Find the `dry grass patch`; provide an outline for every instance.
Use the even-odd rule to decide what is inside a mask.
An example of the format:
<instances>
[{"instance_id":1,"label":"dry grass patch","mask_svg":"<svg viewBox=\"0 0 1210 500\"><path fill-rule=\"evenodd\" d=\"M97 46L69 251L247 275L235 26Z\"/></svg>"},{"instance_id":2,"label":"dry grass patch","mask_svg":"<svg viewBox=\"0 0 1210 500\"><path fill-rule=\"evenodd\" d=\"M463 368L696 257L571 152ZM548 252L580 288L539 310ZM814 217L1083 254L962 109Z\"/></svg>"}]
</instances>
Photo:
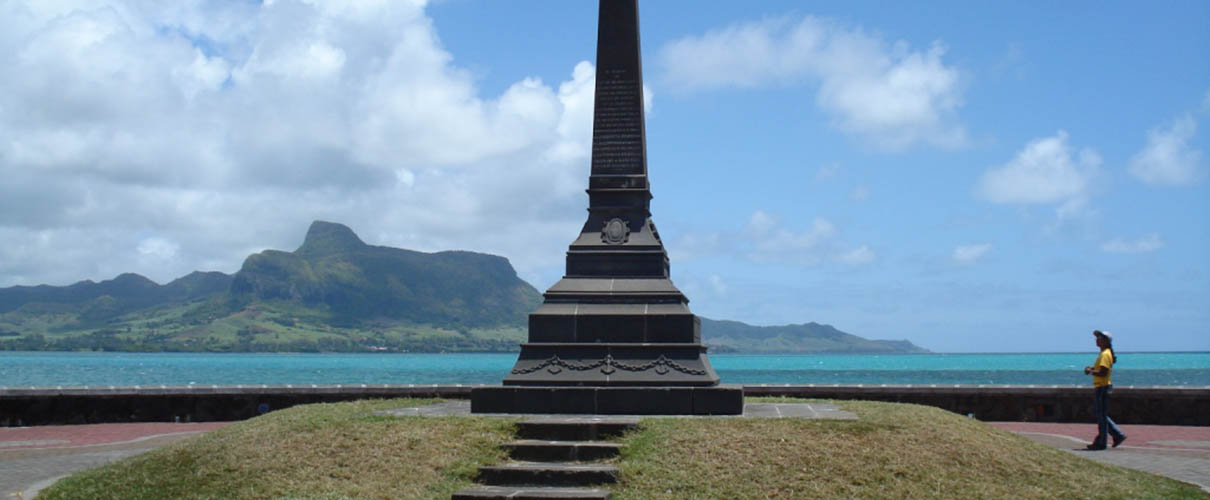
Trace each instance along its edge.
<instances>
[{"instance_id":1,"label":"dry grass patch","mask_svg":"<svg viewBox=\"0 0 1210 500\"><path fill-rule=\"evenodd\" d=\"M107 466L76 474L43 491L39 499L295 499L448 499L454 491L470 485L479 465L501 462L505 456L498 446L512 437L516 425L514 420L494 418L398 418L375 416L373 410L429 404L434 400L382 400L300 406L275 412Z\"/></svg>"},{"instance_id":2,"label":"dry grass patch","mask_svg":"<svg viewBox=\"0 0 1210 500\"><path fill-rule=\"evenodd\" d=\"M1104 465L1038 444L971 419L926 406L866 402L838 402L842 407L859 415L857 421L777 419L644 419L639 431L628 436L620 465L623 473L620 487L614 489L616 499L755 499L778 498L843 499L919 499L942 498L983 499L1150 499L1209 498L1200 489L1162 477Z\"/></svg>"}]
</instances>

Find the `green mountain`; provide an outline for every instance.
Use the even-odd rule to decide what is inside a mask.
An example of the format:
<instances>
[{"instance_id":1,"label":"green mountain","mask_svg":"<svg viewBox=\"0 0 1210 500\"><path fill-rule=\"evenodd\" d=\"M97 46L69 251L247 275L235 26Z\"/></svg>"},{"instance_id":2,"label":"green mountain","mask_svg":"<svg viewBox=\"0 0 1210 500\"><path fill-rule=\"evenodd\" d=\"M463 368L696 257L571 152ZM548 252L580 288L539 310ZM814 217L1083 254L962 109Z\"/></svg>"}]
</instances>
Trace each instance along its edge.
<instances>
[{"instance_id":1,"label":"green mountain","mask_svg":"<svg viewBox=\"0 0 1210 500\"><path fill-rule=\"evenodd\" d=\"M460 251L429 253L365 244L348 226L316 220L309 228L301 246L292 252L268 250L249 256L237 273L195 272L162 286L134 273L101 282L84 281L65 287L42 286L0 288L0 349L18 350L253 351L514 351L526 338L527 315L541 303L540 293L518 277L505 257ZM858 353L927 352L906 341L871 341L819 324L758 327L732 321L702 319L703 339L716 352L835 352Z\"/></svg>"},{"instance_id":2,"label":"green mountain","mask_svg":"<svg viewBox=\"0 0 1210 500\"><path fill-rule=\"evenodd\" d=\"M413 351L512 351L524 336L527 316L542 301L539 292L518 277L506 258L462 251L430 253L367 245L346 226L317 220L311 225L301 246L293 252L269 250L249 256L235 275L196 272L162 286L132 273L98 283L86 281L65 287L40 286L0 288L0 349L74 349L216 351L353 351L376 350Z\"/></svg>"},{"instance_id":3,"label":"green mountain","mask_svg":"<svg viewBox=\"0 0 1210 500\"><path fill-rule=\"evenodd\" d=\"M849 353L856 354L893 353L926 353L930 351L914 345L910 341L870 340L838 330L830 325L823 325L813 322L804 324L775 326L754 326L735 321L719 321L702 318L702 335L705 343L715 352L780 353Z\"/></svg>"},{"instance_id":4,"label":"green mountain","mask_svg":"<svg viewBox=\"0 0 1210 500\"><path fill-rule=\"evenodd\" d=\"M230 290L233 299L243 304L271 301L283 301L301 307L324 310L331 314L334 324L351 325L382 320L393 320L450 327L492 327L525 325L528 314L542 301L539 292L518 277L506 258L457 250L431 254L394 248L366 245L346 226L317 220L311 226L302 245L293 253L269 250L248 257L232 282Z\"/></svg>"}]
</instances>

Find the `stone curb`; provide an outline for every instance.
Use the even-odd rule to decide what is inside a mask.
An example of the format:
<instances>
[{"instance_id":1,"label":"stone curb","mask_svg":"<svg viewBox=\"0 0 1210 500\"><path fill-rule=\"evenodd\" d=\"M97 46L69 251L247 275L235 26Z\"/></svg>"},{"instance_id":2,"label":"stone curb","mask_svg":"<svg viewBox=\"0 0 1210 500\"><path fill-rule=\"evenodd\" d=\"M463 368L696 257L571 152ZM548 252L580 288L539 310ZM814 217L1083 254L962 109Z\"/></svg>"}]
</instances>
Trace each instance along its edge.
<instances>
[{"instance_id":1,"label":"stone curb","mask_svg":"<svg viewBox=\"0 0 1210 500\"><path fill-rule=\"evenodd\" d=\"M163 421L217 421L246 419L265 412L299 404L343 401L368 398L425 397L469 399L473 390L502 387L482 384L365 384L305 385L166 386L0 387L0 426ZM978 385L899 385L781 384L777 385L743 385L744 397L774 396L840 400L871 400L929 405L983 420L1057 422L1091 422L1091 387L1066 385L1030 386ZM1113 389L1113 416L1118 423L1210 426L1210 387L1123 386Z\"/></svg>"}]
</instances>

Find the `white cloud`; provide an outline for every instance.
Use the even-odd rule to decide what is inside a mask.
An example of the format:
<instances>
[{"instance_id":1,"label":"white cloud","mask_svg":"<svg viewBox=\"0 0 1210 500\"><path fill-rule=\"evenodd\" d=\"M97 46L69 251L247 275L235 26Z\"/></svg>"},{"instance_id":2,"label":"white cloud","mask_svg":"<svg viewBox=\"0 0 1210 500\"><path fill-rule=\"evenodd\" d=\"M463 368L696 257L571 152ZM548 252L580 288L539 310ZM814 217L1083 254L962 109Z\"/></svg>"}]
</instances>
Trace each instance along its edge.
<instances>
[{"instance_id":1,"label":"white cloud","mask_svg":"<svg viewBox=\"0 0 1210 500\"><path fill-rule=\"evenodd\" d=\"M952 148L967 143L966 132L955 116L962 103L963 79L959 70L942 62L947 47L936 41L927 50L913 50L903 41L889 43L858 28L846 27L835 21L811 17L796 19L784 17L734 24L720 29L670 42L660 49L659 59L664 69L664 76L672 86L683 89L748 88L770 85L818 84L817 104L832 115L836 127L861 137L877 147L895 149L921 144Z\"/></svg>"},{"instance_id":2,"label":"white cloud","mask_svg":"<svg viewBox=\"0 0 1210 500\"><path fill-rule=\"evenodd\" d=\"M0 286L105 279L129 270L163 282L197 269L233 272L247 254L266 248L293 249L313 218L347 223L368 242L423 250L470 249L507 255L525 277L539 286L553 265L548 257L565 249L580 225L590 140L594 65L582 61L556 86L532 77L519 80L498 95L486 97L442 45L422 2L224 2L206 5L183 2L79 2L0 2L0 138L0 233L10 245L0 246Z\"/></svg>"},{"instance_id":3,"label":"white cloud","mask_svg":"<svg viewBox=\"0 0 1210 500\"><path fill-rule=\"evenodd\" d=\"M1156 251L1164 247L1165 243L1159 234L1154 233L1132 241L1123 240L1122 238L1116 238L1102 244L1101 249L1106 252L1111 253L1122 253L1126 254L1145 253Z\"/></svg>"},{"instance_id":4,"label":"white cloud","mask_svg":"<svg viewBox=\"0 0 1210 500\"><path fill-rule=\"evenodd\" d=\"M1059 204L1055 209L1056 218L1054 222L1048 225L1047 229L1051 231L1059 230L1066 224L1092 215L1096 212L1090 205L1088 196L1081 195L1069 199Z\"/></svg>"},{"instance_id":5,"label":"white cloud","mask_svg":"<svg viewBox=\"0 0 1210 500\"><path fill-rule=\"evenodd\" d=\"M745 237L735 239L743 242L738 251L745 252L749 259L760 263L777 262L799 264L814 264L820 261L826 249L824 244L830 242L837 231L835 225L824 217L815 217L807 228L797 231L784 227L777 218L763 211L755 211L743 231Z\"/></svg>"},{"instance_id":6,"label":"white cloud","mask_svg":"<svg viewBox=\"0 0 1210 500\"><path fill-rule=\"evenodd\" d=\"M877 259L875 254L866 244L846 251L840 250L844 243L837 236L839 230L832 221L823 217L813 217L805 227L799 229L786 225L775 215L758 209L752 213L748 220L742 227L730 230L685 233L667 246L671 259L681 262L701 258L723 256L743 258L759 264L806 265L816 265L825 262L836 262L852 265L866 264Z\"/></svg>"},{"instance_id":7,"label":"white cloud","mask_svg":"<svg viewBox=\"0 0 1210 500\"><path fill-rule=\"evenodd\" d=\"M1169 127L1156 127L1147 133L1147 143L1142 150L1133 156L1130 161L1129 172L1146 183L1156 185L1187 185L1198 181L1203 175L1201 164L1202 152L1191 147L1189 143L1196 131L1196 122L1189 114L1174 120Z\"/></svg>"},{"instance_id":8,"label":"white cloud","mask_svg":"<svg viewBox=\"0 0 1210 500\"><path fill-rule=\"evenodd\" d=\"M854 266L866 264L873 262L876 258L876 254L865 244L852 250L839 255L838 260L846 264Z\"/></svg>"},{"instance_id":9,"label":"white cloud","mask_svg":"<svg viewBox=\"0 0 1210 500\"><path fill-rule=\"evenodd\" d=\"M988 169L979 180L975 189L977 196L994 203L1044 204L1069 202L1087 196L1092 178L1096 175L1097 167L1102 161L1093 149L1085 148L1075 158L1066 132L1060 130L1055 136L1032 140L1014 159L1004 165Z\"/></svg>"},{"instance_id":10,"label":"white cloud","mask_svg":"<svg viewBox=\"0 0 1210 500\"><path fill-rule=\"evenodd\" d=\"M992 245L988 243L982 243L983 244L961 245L956 247L951 255L951 259L955 264L965 266L973 265L979 261L984 255L992 249Z\"/></svg>"},{"instance_id":11,"label":"white cloud","mask_svg":"<svg viewBox=\"0 0 1210 500\"><path fill-rule=\"evenodd\" d=\"M776 220L759 211L753 214L748 227L751 233L756 234L756 247L762 251L776 252L812 249L835 233L835 226L828 220L819 216L812 220L810 227L800 232L792 231L778 226Z\"/></svg>"},{"instance_id":12,"label":"white cloud","mask_svg":"<svg viewBox=\"0 0 1210 500\"><path fill-rule=\"evenodd\" d=\"M763 211L757 210L750 217L745 229L750 233L757 236L764 236L771 232L777 226L778 221L771 215Z\"/></svg>"}]
</instances>

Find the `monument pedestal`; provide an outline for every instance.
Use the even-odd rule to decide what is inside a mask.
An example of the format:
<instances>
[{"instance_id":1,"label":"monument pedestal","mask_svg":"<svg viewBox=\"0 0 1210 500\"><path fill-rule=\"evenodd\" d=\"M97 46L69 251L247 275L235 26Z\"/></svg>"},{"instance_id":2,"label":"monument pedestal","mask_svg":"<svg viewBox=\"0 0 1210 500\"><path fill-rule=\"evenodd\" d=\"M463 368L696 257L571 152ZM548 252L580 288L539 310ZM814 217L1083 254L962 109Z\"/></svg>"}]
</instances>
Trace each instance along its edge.
<instances>
[{"instance_id":1,"label":"monument pedestal","mask_svg":"<svg viewBox=\"0 0 1210 500\"><path fill-rule=\"evenodd\" d=\"M707 387L629 386L606 387L590 386L571 387L565 386L496 386L471 389L472 413L554 414L639 415L737 415L743 412L743 390L741 386L716 385Z\"/></svg>"},{"instance_id":2,"label":"monument pedestal","mask_svg":"<svg viewBox=\"0 0 1210 500\"><path fill-rule=\"evenodd\" d=\"M543 305L529 315L528 342L522 344L517 362L500 387L472 389L471 413L557 413L629 415L673 414L694 415L740 414L743 410L742 387L721 386L701 343L700 320L688 309L688 299L670 281L669 258L650 215L651 194L647 174L637 0L600 0L591 170L588 185L588 219L567 252L565 277L545 292Z\"/></svg>"}]
</instances>

